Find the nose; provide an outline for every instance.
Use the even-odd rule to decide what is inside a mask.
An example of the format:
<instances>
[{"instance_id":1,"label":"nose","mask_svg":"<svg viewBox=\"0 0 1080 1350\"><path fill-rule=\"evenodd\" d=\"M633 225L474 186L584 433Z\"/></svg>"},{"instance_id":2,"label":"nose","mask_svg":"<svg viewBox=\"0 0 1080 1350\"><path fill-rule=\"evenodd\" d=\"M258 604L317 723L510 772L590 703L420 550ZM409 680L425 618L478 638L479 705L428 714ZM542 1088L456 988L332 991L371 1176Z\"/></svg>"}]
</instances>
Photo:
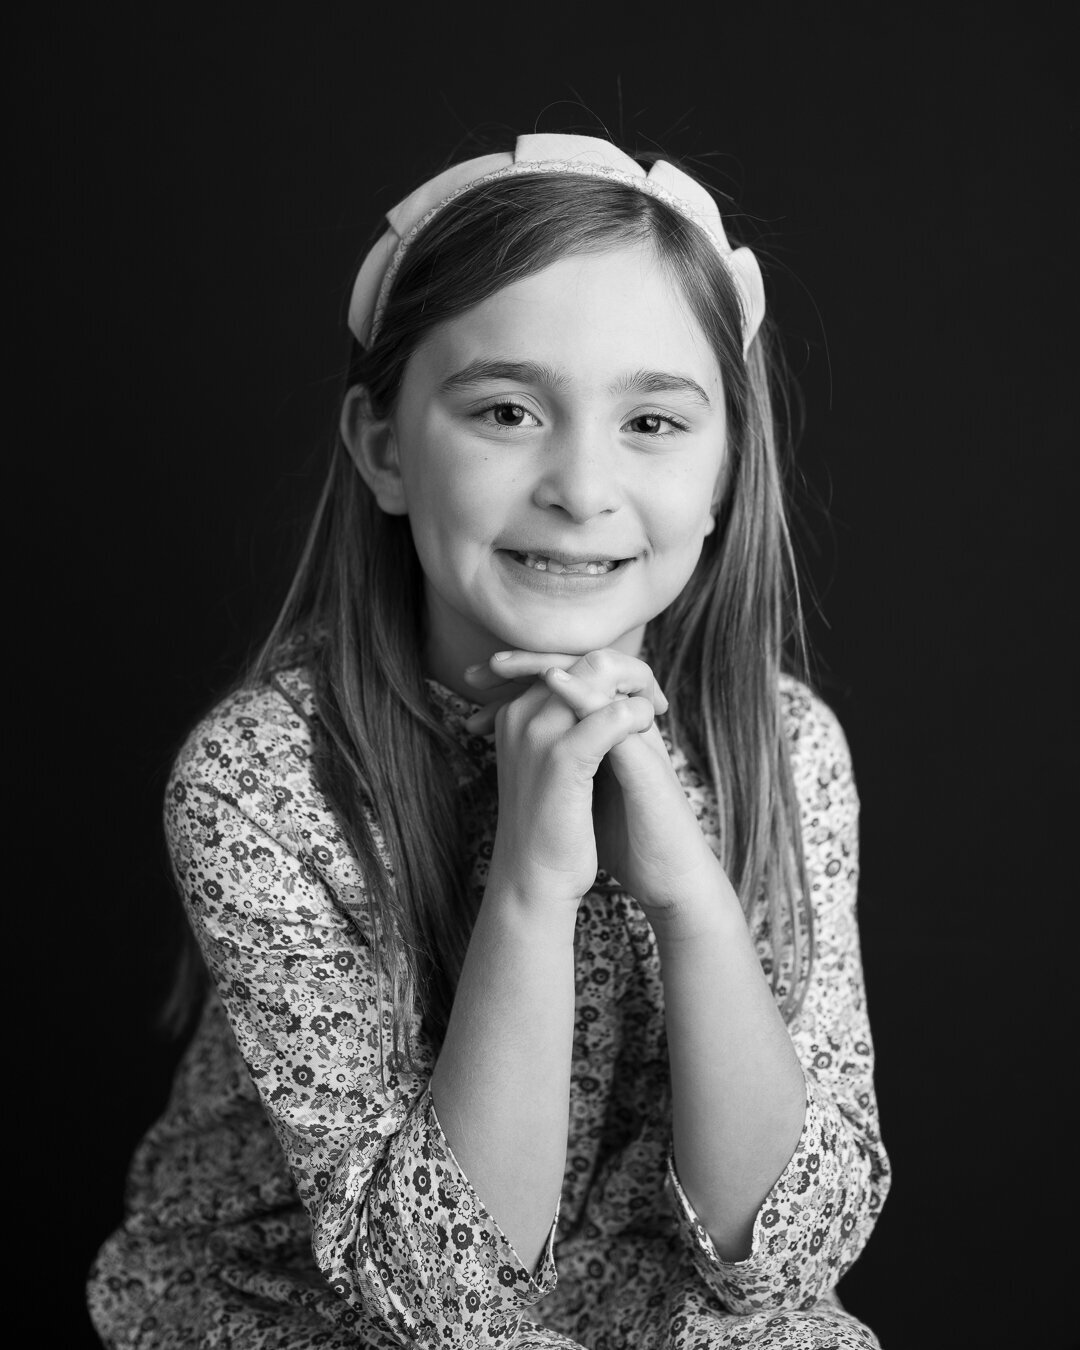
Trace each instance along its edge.
<instances>
[{"instance_id":1,"label":"nose","mask_svg":"<svg viewBox=\"0 0 1080 1350\"><path fill-rule=\"evenodd\" d=\"M614 448L604 443L604 436L582 429L549 442L543 453L542 466L533 496L534 502L545 509L561 512L577 525L597 516L614 512L622 504L615 460Z\"/></svg>"}]
</instances>

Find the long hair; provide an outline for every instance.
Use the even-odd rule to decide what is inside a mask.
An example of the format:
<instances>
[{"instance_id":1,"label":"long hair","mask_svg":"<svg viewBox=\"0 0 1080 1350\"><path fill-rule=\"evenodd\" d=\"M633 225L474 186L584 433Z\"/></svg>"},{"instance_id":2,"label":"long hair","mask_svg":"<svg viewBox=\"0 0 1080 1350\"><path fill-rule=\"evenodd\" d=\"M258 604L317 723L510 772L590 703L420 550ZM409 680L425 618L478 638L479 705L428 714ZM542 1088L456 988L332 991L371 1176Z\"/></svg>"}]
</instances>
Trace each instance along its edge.
<instances>
[{"instance_id":1,"label":"long hair","mask_svg":"<svg viewBox=\"0 0 1080 1350\"><path fill-rule=\"evenodd\" d=\"M647 640L657 674L670 699L669 732L694 767L714 785L719 804L720 858L748 913L757 902L768 906L773 994L789 1019L800 1005L810 962L812 936L797 804L784 734L778 683L785 650L801 654L801 620L773 421L768 331L759 333L744 361L738 296L724 264L702 232L665 203L615 181L537 172L474 187L443 208L410 245L391 289L379 333L368 350L355 345L347 382L364 386L376 417L391 414L410 355L431 328L565 256L640 244L651 246L693 311L719 362L726 397L728 452L717 507L717 527L708 537L693 575L679 598L649 625ZM473 922L461 805L454 772L455 744L429 705L421 662L423 578L406 518L383 514L339 439L295 578L276 623L246 678L263 682L285 664L305 663L313 676L318 713L315 767L318 782L361 866L370 914L364 928L392 990L393 1049L408 1051L404 1027L417 1008L436 1043L443 1036Z\"/></svg>"}]
</instances>

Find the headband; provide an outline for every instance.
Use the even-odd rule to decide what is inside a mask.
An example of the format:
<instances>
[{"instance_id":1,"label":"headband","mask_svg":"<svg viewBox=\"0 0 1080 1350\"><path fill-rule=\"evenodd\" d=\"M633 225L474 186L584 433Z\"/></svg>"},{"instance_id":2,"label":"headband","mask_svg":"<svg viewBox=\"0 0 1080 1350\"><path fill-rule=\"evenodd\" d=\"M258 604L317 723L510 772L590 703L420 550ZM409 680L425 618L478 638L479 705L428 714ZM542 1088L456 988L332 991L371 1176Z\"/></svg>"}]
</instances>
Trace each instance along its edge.
<instances>
[{"instance_id":1,"label":"headband","mask_svg":"<svg viewBox=\"0 0 1080 1350\"><path fill-rule=\"evenodd\" d=\"M538 171L614 180L659 199L701 228L714 244L736 286L743 313L743 349L744 357L765 313L764 287L756 256L746 246L731 250L716 203L703 186L668 162L658 161L647 171L611 143L595 138L575 135L537 134L518 137L514 151L497 153L459 163L422 185L387 214L389 228L367 254L355 281L347 317L350 330L361 344L368 347L377 335L392 284L408 246L437 213L471 187Z\"/></svg>"}]
</instances>

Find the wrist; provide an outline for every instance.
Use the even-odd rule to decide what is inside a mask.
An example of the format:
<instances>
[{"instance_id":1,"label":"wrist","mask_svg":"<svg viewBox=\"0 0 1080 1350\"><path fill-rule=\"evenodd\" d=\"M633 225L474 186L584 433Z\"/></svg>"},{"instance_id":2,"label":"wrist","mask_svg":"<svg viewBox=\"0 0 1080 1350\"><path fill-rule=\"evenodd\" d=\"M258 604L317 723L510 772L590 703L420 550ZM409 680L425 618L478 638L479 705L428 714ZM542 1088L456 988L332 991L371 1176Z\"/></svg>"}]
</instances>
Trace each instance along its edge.
<instances>
[{"instance_id":1,"label":"wrist","mask_svg":"<svg viewBox=\"0 0 1080 1350\"><path fill-rule=\"evenodd\" d=\"M581 898L561 893L554 887L546 885L541 878L527 879L516 876L507 876L493 868L489 875L480 912L497 919L500 925L528 940L544 941L549 939L573 941Z\"/></svg>"},{"instance_id":2,"label":"wrist","mask_svg":"<svg viewBox=\"0 0 1080 1350\"><path fill-rule=\"evenodd\" d=\"M719 884L687 892L676 902L646 911L661 957L666 952L714 941L727 941L736 935L745 935L747 930L745 917L737 895L720 868L716 867L720 877Z\"/></svg>"}]
</instances>

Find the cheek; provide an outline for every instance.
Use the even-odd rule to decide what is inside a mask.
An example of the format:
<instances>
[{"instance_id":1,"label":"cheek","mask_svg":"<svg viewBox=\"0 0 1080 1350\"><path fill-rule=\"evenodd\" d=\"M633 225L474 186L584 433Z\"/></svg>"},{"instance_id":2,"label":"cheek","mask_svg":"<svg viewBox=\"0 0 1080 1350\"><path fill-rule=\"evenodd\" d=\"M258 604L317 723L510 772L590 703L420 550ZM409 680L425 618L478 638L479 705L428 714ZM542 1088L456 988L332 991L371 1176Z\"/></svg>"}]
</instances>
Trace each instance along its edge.
<instances>
[{"instance_id":1,"label":"cheek","mask_svg":"<svg viewBox=\"0 0 1080 1350\"><path fill-rule=\"evenodd\" d=\"M476 515L483 496L485 457L461 453L456 445L452 428L435 416L428 419L419 418L401 427L401 467L409 513L418 527L440 536L451 522L460 518L468 520Z\"/></svg>"},{"instance_id":2,"label":"cheek","mask_svg":"<svg viewBox=\"0 0 1080 1350\"><path fill-rule=\"evenodd\" d=\"M444 559L477 548L486 547L500 527L500 518L492 508L492 501L498 497L493 491L491 475L483 472L474 461L457 462L451 454L428 464L426 470L410 475L407 484L409 511L418 552L422 558L439 556Z\"/></svg>"},{"instance_id":3,"label":"cheek","mask_svg":"<svg viewBox=\"0 0 1080 1350\"><path fill-rule=\"evenodd\" d=\"M681 553L687 551L698 552L703 539L713 528L715 482L712 476L701 475L663 490L659 489L651 495L649 505L649 532L657 551Z\"/></svg>"}]
</instances>

